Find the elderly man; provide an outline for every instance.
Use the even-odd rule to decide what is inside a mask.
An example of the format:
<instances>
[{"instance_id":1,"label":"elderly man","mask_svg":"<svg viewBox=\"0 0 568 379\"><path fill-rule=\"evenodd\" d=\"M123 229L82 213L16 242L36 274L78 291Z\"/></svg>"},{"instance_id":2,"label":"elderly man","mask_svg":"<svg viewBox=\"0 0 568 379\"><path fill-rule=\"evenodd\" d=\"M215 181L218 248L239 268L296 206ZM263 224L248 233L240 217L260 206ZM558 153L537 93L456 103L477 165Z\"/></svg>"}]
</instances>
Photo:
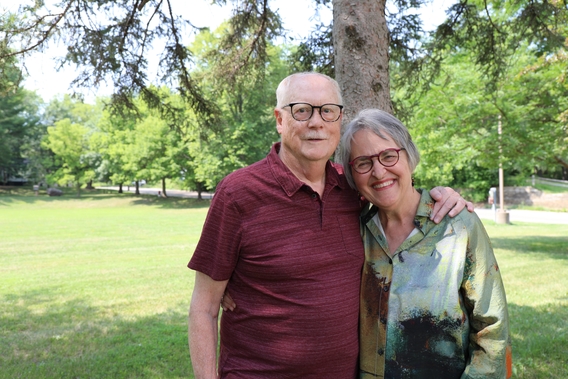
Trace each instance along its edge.
<instances>
[{"instance_id":1,"label":"elderly man","mask_svg":"<svg viewBox=\"0 0 568 379\"><path fill-rule=\"evenodd\" d=\"M359 290L364 254L359 229L360 199L347 183L342 173L342 167L329 161L339 143L342 112L342 100L338 83L325 75L314 73L300 73L284 78L277 90L276 124L282 141L274 145L266 158L250 166L230 174L219 183L205 223L200 241L188 266L196 271L195 284L189 314L189 345L195 377L199 379L234 378L297 378L308 379L337 378L354 379L357 375ZM226 289L238 305L232 312L224 313L220 325L220 355L217 361L218 317L221 299ZM464 207L464 201L456 195L446 197L447 203L437 204L440 219L458 201L451 214L455 214ZM438 190L432 194L439 199Z\"/></svg>"}]
</instances>

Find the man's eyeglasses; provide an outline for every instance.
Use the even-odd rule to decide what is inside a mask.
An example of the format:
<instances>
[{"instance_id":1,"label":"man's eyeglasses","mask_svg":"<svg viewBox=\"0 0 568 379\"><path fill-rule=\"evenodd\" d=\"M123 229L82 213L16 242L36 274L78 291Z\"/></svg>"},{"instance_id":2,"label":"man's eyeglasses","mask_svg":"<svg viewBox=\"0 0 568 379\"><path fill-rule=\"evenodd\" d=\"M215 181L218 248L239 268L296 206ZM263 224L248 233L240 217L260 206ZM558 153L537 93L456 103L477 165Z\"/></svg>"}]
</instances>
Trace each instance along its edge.
<instances>
[{"instance_id":1,"label":"man's eyeglasses","mask_svg":"<svg viewBox=\"0 0 568 379\"><path fill-rule=\"evenodd\" d=\"M335 122L340 118L343 107L342 105L334 104L324 104L320 106L314 106L310 104L306 103L291 103L283 107L291 107L291 113L293 118L298 121L306 121L310 119L313 114L314 108L319 110L320 115L323 120L327 122Z\"/></svg>"},{"instance_id":2,"label":"man's eyeglasses","mask_svg":"<svg viewBox=\"0 0 568 379\"><path fill-rule=\"evenodd\" d=\"M376 154L369 156L359 156L352 160L349 164L357 173L361 174L365 174L369 172L373 167L373 158L377 158L378 162L385 167L391 167L395 165L399 160L399 152L406 149L402 148L396 149L391 147L390 149L386 149Z\"/></svg>"}]
</instances>

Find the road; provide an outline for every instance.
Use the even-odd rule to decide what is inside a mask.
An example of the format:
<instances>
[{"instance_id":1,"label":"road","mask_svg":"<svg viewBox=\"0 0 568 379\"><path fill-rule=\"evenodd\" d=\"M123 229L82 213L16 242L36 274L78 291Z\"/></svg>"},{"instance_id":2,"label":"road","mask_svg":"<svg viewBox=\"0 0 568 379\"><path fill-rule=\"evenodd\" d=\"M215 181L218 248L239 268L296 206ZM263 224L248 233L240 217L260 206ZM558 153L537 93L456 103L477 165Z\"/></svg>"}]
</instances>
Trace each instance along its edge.
<instances>
[{"instance_id":1,"label":"road","mask_svg":"<svg viewBox=\"0 0 568 379\"><path fill-rule=\"evenodd\" d=\"M551 224L564 224L568 225L568 212L556 212L536 211L512 209L507 211L509 212L509 220L511 223L518 222L529 222ZM171 189L172 190L167 190L167 195L171 197L192 198L197 198L197 192ZM495 220L495 216L492 209L486 209L476 208L475 211L481 219ZM161 189L155 188L140 187L139 191L142 194L157 195ZM204 192L202 194L202 199L210 199L214 196L212 193ZM134 186L123 186L123 191L128 192L134 192L135 188ZM96 187L99 189L114 190L118 190L118 187Z\"/></svg>"},{"instance_id":2,"label":"road","mask_svg":"<svg viewBox=\"0 0 568 379\"><path fill-rule=\"evenodd\" d=\"M550 224L568 224L568 212L552 212L540 211L524 210L513 209L509 210L509 220L511 223L520 222L526 222ZM480 209L476 208L475 211L480 218L483 219L495 220L495 215L492 209Z\"/></svg>"}]
</instances>

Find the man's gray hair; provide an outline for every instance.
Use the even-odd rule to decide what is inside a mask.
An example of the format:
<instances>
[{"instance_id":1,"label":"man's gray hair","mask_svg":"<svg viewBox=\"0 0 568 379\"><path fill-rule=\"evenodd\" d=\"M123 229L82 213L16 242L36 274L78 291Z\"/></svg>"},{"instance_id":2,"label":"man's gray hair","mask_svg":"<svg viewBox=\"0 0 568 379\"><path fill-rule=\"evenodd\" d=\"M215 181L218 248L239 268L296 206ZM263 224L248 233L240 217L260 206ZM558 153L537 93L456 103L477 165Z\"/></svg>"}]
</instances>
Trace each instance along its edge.
<instances>
[{"instance_id":1,"label":"man's gray hair","mask_svg":"<svg viewBox=\"0 0 568 379\"><path fill-rule=\"evenodd\" d=\"M300 73L295 73L288 76L282 80L277 88L276 92L277 102L277 108L281 108L290 103L291 95L288 90L291 82L295 79L310 75L317 76L327 79L334 87L336 89L339 105L343 105L340 87L336 80L324 74L316 72L298 72Z\"/></svg>"},{"instance_id":2,"label":"man's gray hair","mask_svg":"<svg viewBox=\"0 0 568 379\"><path fill-rule=\"evenodd\" d=\"M356 189L352 173L351 167L349 163L351 159L351 143L356 132L367 129L383 139L391 137L399 148L404 148L408 156L410 171L413 173L420 160L420 155L417 148L412 139L407 128L395 117L388 113L378 109L365 109L360 112L346 127L341 139L339 155L339 162L343 164L345 175L351 187Z\"/></svg>"}]
</instances>

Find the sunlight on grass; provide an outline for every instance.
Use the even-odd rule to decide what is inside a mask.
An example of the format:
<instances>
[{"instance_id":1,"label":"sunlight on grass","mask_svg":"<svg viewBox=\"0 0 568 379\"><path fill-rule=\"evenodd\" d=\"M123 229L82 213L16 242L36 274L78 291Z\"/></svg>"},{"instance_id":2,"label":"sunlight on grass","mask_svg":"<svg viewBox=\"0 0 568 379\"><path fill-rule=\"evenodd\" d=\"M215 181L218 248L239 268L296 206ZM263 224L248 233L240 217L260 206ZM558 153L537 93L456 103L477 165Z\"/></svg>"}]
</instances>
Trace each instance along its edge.
<instances>
[{"instance_id":1,"label":"sunlight on grass","mask_svg":"<svg viewBox=\"0 0 568 379\"><path fill-rule=\"evenodd\" d=\"M541 225L525 223L516 223L512 225L497 225L493 222L483 221L491 238L503 277L508 299L513 343L514 378L536 378L540 379L551 378L568 378L568 366L565 361L568 351L568 286L568 225Z\"/></svg>"},{"instance_id":2,"label":"sunlight on grass","mask_svg":"<svg viewBox=\"0 0 568 379\"><path fill-rule=\"evenodd\" d=\"M30 196L0 196L0 212L2 216L2 243L0 247L1 316L0 378L60 378L64 377L119 378L135 377L160 378L192 377L187 341L187 313L193 282L193 272L186 267L199 236L209 203L178 199L108 195L86 195L79 198L49 198Z\"/></svg>"}]
</instances>

